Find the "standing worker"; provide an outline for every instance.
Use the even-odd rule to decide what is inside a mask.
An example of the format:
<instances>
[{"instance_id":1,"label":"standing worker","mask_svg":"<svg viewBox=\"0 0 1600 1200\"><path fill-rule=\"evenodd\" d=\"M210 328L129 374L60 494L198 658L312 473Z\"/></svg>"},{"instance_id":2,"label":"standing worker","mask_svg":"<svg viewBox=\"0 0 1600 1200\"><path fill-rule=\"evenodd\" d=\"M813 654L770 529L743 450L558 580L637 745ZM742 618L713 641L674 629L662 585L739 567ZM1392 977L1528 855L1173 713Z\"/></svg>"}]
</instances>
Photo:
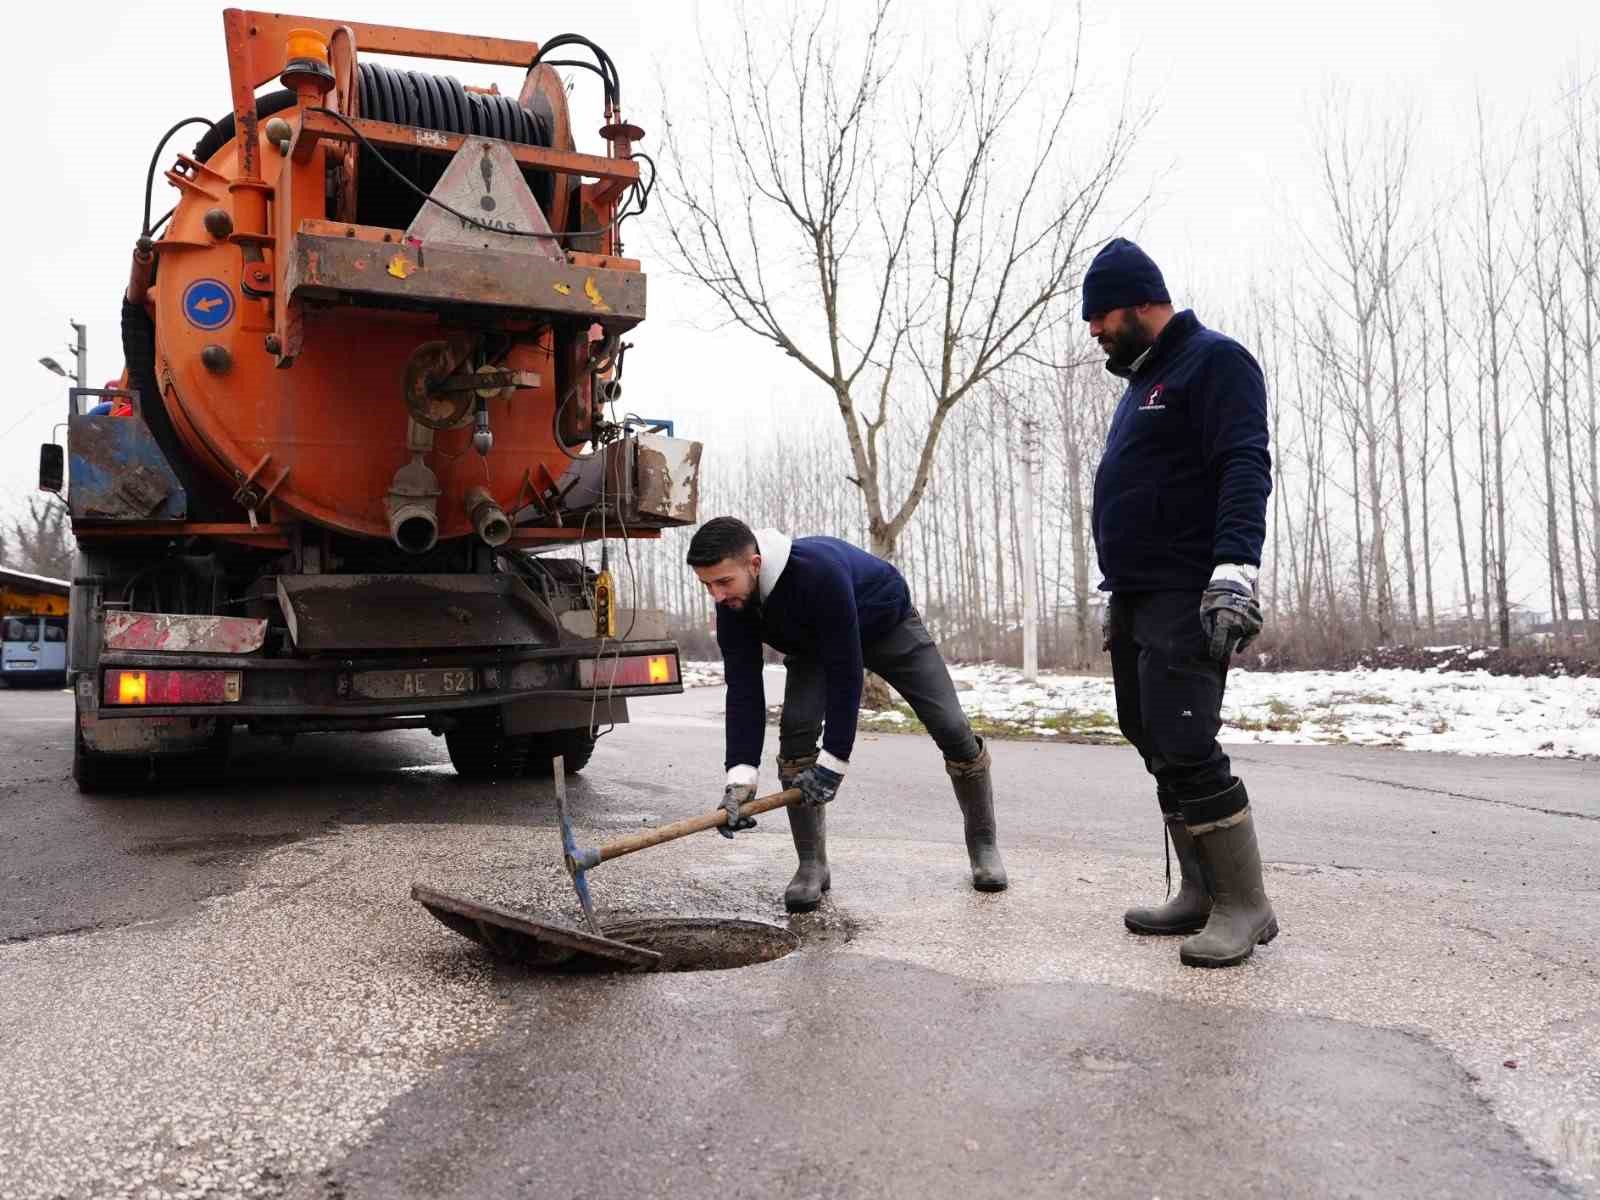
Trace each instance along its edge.
<instances>
[{"instance_id":1,"label":"standing worker","mask_svg":"<svg viewBox=\"0 0 1600 1200\"><path fill-rule=\"evenodd\" d=\"M1158 804L1181 869L1179 894L1157 907L1128 910L1126 928L1140 934L1195 934L1180 945L1180 960L1191 966L1227 966L1240 963L1279 932L1265 889L1248 794L1216 740L1228 664L1263 628L1256 590L1271 480L1265 385L1259 365L1239 343L1202 325L1191 310L1175 313L1159 267L1136 244L1118 237L1099 250L1084 279L1082 313L1112 372L1129 382L1112 418L1094 486L1093 526L1106 604L1103 645L1111 654L1119 726L1156 780Z\"/></svg>"},{"instance_id":2,"label":"standing worker","mask_svg":"<svg viewBox=\"0 0 1600 1200\"><path fill-rule=\"evenodd\" d=\"M716 631L727 680L725 808L731 813L724 836L755 821L737 818L738 806L754 797L767 716L762 672L764 644L784 653L787 671L777 764L782 788L799 787L804 799L786 808L800 867L784 893L789 912L814 911L831 883L826 851L824 808L841 785L853 748L866 668L878 673L905 698L942 750L962 813L974 889L1002 891L1008 883L996 842L989 754L963 712L944 661L911 602L906 581L893 565L835 537L790 538L771 529L755 533L739 519L721 516L705 523L692 538L686 559L716 603Z\"/></svg>"}]
</instances>

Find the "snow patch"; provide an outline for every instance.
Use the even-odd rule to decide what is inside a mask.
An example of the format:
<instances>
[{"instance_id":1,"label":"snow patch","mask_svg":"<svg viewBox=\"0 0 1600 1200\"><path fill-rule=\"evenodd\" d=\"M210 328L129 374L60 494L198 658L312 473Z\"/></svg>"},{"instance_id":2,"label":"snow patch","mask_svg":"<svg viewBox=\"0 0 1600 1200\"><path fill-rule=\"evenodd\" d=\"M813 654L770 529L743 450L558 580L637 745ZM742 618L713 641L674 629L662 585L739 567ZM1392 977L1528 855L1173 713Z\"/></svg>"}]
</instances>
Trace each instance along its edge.
<instances>
[{"instance_id":1,"label":"snow patch","mask_svg":"<svg viewBox=\"0 0 1600 1200\"><path fill-rule=\"evenodd\" d=\"M1220 740L1226 743L1350 744L1479 755L1515 755L1600 759L1600 677L1505 677L1481 671L1362 669L1343 671L1255 672L1237 667L1229 672ZM1081 736L1118 737L1113 686L1107 676L1042 674L1031 684L1015 668L989 663L951 667L962 709L988 732L1039 737ZM723 682L721 663L683 663L685 686L717 686ZM874 728L906 727L913 723L904 711L862 714ZM769 667L768 698L775 703L782 695L782 667Z\"/></svg>"}]
</instances>

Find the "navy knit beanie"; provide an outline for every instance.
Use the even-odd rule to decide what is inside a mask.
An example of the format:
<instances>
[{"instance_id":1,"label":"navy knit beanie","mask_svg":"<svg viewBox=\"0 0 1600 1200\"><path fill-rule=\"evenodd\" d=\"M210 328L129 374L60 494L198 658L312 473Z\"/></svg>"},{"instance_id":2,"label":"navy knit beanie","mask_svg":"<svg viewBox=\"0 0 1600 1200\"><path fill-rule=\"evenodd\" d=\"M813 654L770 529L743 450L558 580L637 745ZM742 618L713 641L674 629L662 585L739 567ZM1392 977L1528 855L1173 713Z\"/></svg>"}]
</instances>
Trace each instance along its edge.
<instances>
[{"instance_id":1,"label":"navy knit beanie","mask_svg":"<svg viewBox=\"0 0 1600 1200\"><path fill-rule=\"evenodd\" d=\"M1117 308L1134 306L1143 303L1171 303L1170 297L1160 270L1154 261L1134 242L1121 238L1113 238L1099 251L1090 265L1082 285L1082 315L1084 320Z\"/></svg>"}]
</instances>

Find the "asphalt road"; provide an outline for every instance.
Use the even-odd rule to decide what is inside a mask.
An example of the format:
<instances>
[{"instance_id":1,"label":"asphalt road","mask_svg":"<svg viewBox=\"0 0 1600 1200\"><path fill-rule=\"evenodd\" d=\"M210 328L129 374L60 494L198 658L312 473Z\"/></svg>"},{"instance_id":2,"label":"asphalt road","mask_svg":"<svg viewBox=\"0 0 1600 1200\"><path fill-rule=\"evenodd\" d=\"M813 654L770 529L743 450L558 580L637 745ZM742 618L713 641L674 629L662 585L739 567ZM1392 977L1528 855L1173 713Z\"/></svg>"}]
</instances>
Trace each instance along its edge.
<instances>
[{"instance_id":1,"label":"asphalt road","mask_svg":"<svg viewBox=\"0 0 1600 1200\"><path fill-rule=\"evenodd\" d=\"M864 738L830 818L834 892L820 913L792 921L803 948L783 960L729 972L550 979L496 964L407 900L411 880L574 920L548 785L463 785L426 733L239 741L226 781L135 797L79 798L70 781L70 696L0 689L0 1197L160 1196L429 1197L1283 1196L1600 1195L1600 765L1352 749L1238 747L1235 770L1249 781L1282 936L1239 970L1183 969L1174 942L1125 934L1121 908L1162 895L1161 831L1150 792L1131 750L1020 742L993 746L1010 892L980 897L966 886L958 816L935 748L916 737ZM605 741L571 791L583 838L596 841L704 809L720 794L720 688L656 703ZM731 843L709 833L596 869L592 885L604 913L743 916L778 922L792 854L781 814Z\"/></svg>"}]
</instances>

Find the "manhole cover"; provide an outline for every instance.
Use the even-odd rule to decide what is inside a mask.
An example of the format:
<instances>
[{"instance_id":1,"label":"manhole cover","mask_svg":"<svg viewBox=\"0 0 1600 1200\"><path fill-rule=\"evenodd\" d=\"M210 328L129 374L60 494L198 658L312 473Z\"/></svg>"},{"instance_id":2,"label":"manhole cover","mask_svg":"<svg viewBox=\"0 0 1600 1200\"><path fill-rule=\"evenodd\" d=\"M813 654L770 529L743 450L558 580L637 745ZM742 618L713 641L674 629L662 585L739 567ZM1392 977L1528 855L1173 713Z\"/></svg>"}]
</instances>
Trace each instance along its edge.
<instances>
[{"instance_id":1,"label":"manhole cover","mask_svg":"<svg viewBox=\"0 0 1600 1200\"><path fill-rule=\"evenodd\" d=\"M801 940L787 929L755 921L711 918L642 918L605 925L604 936L659 953L662 957L656 971L722 970L762 963L784 957L798 948ZM594 969L605 970L607 966L597 963ZM627 969L619 963L616 969Z\"/></svg>"}]
</instances>

